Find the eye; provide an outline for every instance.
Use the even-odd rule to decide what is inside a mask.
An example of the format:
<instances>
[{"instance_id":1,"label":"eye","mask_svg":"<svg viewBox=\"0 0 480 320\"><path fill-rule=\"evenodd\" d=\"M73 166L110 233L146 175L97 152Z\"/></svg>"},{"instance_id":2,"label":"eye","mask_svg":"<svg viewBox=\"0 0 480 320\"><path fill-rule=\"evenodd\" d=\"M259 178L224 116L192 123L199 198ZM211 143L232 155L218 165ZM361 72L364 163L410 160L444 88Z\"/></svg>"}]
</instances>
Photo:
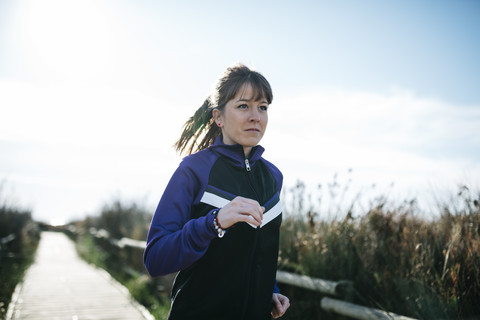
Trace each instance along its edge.
<instances>
[{"instance_id":1,"label":"eye","mask_svg":"<svg viewBox=\"0 0 480 320\"><path fill-rule=\"evenodd\" d=\"M242 104L237 107L239 109L247 109L248 107L248 105L246 104Z\"/></svg>"},{"instance_id":2,"label":"eye","mask_svg":"<svg viewBox=\"0 0 480 320\"><path fill-rule=\"evenodd\" d=\"M268 105L261 105L260 107L259 105L259 110L263 111L267 111L268 109Z\"/></svg>"}]
</instances>

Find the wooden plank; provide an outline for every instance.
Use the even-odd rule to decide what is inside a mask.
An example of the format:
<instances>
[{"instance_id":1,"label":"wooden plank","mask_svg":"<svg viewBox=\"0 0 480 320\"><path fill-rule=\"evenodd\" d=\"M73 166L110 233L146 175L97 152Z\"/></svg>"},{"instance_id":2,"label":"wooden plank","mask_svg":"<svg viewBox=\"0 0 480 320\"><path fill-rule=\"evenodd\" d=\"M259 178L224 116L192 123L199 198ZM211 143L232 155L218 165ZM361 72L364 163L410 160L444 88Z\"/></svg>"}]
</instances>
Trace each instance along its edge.
<instances>
[{"instance_id":1,"label":"wooden plank","mask_svg":"<svg viewBox=\"0 0 480 320\"><path fill-rule=\"evenodd\" d=\"M78 257L73 243L63 233L43 232L34 263L27 271L23 283L19 285L10 304L7 314L7 320L26 319L107 319L150 320L154 319L147 311L130 297L128 290L113 279L104 271L88 264Z\"/></svg>"},{"instance_id":2,"label":"wooden plank","mask_svg":"<svg viewBox=\"0 0 480 320\"><path fill-rule=\"evenodd\" d=\"M321 306L324 310L346 316L356 319L365 320L417 320L415 319L411 318L384 311L378 309L370 308L358 305L335 299L324 297L321 301Z\"/></svg>"}]
</instances>

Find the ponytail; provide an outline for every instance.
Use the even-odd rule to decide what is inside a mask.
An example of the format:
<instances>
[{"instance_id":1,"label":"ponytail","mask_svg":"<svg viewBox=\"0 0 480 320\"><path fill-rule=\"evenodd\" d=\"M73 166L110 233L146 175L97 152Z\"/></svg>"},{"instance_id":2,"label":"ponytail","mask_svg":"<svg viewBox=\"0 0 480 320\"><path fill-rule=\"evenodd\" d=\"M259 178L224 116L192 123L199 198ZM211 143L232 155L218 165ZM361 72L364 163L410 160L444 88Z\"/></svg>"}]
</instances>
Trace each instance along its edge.
<instances>
[{"instance_id":1,"label":"ponytail","mask_svg":"<svg viewBox=\"0 0 480 320\"><path fill-rule=\"evenodd\" d=\"M181 154L185 153L188 155L206 148L213 143L217 136L221 134L221 129L214 125L213 117L212 113L214 106L210 98L207 98L199 109L198 108L194 115L185 122L181 136L174 146L177 152Z\"/></svg>"}]
</instances>

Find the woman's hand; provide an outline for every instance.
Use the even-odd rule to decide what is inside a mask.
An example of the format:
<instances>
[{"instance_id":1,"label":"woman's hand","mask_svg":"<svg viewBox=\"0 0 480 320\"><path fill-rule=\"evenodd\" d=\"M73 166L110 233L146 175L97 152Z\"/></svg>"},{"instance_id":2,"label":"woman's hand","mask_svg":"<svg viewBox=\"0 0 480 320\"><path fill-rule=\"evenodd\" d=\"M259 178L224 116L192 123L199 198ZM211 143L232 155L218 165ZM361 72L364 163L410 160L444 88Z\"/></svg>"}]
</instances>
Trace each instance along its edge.
<instances>
[{"instance_id":1,"label":"woman's hand","mask_svg":"<svg viewBox=\"0 0 480 320\"><path fill-rule=\"evenodd\" d=\"M279 293L273 293L272 300L273 305L272 309L271 314L275 319L280 317L283 316L287 309L289 308L290 304L289 299L285 296Z\"/></svg>"},{"instance_id":2,"label":"woman's hand","mask_svg":"<svg viewBox=\"0 0 480 320\"><path fill-rule=\"evenodd\" d=\"M217 214L218 221L222 228L226 229L232 226L238 222L246 222L250 223L255 226L261 225L265 208L259 205L257 201L250 199L241 197L237 197L222 208L220 210Z\"/></svg>"}]
</instances>

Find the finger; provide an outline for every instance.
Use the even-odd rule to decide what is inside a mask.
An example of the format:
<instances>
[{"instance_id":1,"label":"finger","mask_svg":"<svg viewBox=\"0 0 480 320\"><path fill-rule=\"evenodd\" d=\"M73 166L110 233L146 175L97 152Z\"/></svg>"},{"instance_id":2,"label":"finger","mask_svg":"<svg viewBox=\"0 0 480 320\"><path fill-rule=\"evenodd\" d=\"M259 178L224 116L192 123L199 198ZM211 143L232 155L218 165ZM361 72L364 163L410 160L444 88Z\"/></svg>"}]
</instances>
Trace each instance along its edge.
<instances>
[{"instance_id":1,"label":"finger","mask_svg":"<svg viewBox=\"0 0 480 320\"><path fill-rule=\"evenodd\" d=\"M265 210L265 208L259 205L258 201L252 199L239 197L237 197L231 201L237 203L241 205L245 205L248 207L250 207L251 205L252 210L257 211L262 215Z\"/></svg>"},{"instance_id":2,"label":"finger","mask_svg":"<svg viewBox=\"0 0 480 320\"><path fill-rule=\"evenodd\" d=\"M222 221L223 220L235 220L230 222L234 224L239 221L247 221L248 215L252 215L255 220L261 221L261 216L256 207L258 204L253 203L250 201L245 201L248 199L242 199L237 197L219 211L218 216L222 216Z\"/></svg>"},{"instance_id":3,"label":"finger","mask_svg":"<svg viewBox=\"0 0 480 320\"><path fill-rule=\"evenodd\" d=\"M263 220L263 215L262 215L257 212L253 212L255 213L249 214L258 224L262 224Z\"/></svg>"},{"instance_id":4,"label":"finger","mask_svg":"<svg viewBox=\"0 0 480 320\"><path fill-rule=\"evenodd\" d=\"M273 317L274 318L278 318L280 315L276 305L274 306L273 307L271 313L271 314Z\"/></svg>"},{"instance_id":5,"label":"finger","mask_svg":"<svg viewBox=\"0 0 480 320\"><path fill-rule=\"evenodd\" d=\"M285 308L280 302L278 306L277 304L277 312L279 316L280 316L284 314L286 309Z\"/></svg>"},{"instance_id":6,"label":"finger","mask_svg":"<svg viewBox=\"0 0 480 320\"><path fill-rule=\"evenodd\" d=\"M261 225L261 221L258 221L254 216L246 214L242 214L240 220L246 222L255 226L257 226Z\"/></svg>"},{"instance_id":7,"label":"finger","mask_svg":"<svg viewBox=\"0 0 480 320\"><path fill-rule=\"evenodd\" d=\"M280 295L279 300L284 307L289 306L290 302L289 304L289 299L285 296L281 296Z\"/></svg>"},{"instance_id":8,"label":"finger","mask_svg":"<svg viewBox=\"0 0 480 320\"><path fill-rule=\"evenodd\" d=\"M233 199L232 202L243 203L247 203L252 205L256 205L259 206L259 205L258 201L249 198L237 197Z\"/></svg>"},{"instance_id":9,"label":"finger","mask_svg":"<svg viewBox=\"0 0 480 320\"><path fill-rule=\"evenodd\" d=\"M263 214L265 210L265 208L258 205L258 204L255 207L254 215L257 220L261 222L263 221Z\"/></svg>"},{"instance_id":10,"label":"finger","mask_svg":"<svg viewBox=\"0 0 480 320\"><path fill-rule=\"evenodd\" d=\"M271 313L274 318L278 318L282 316L284 314L279 310L277 305L276 305L272 308L272 312Z\"/></svg>"},{"instance_id":11,"label":"finger","mask_svg":"<svg viewBox=\"0 0 480 320\"><path fill-rule=\"evenodd\" d=\"M251 216L257 223L261 224L263 219L263 214L260 208L258 207L249 205L245 205L239 210L241 214L246 215L248 219L250 219ZM251 222L250 220L247 220L247 222Z\"/></svg>"},{"instance_id":12,"label":"finger","mask_svg":"<svg viewBox=\"0 0 480 320\"><path fill-rule=\"evenodd\" d=\"M285 310L286 310L284 306L279 302L277 305L277 315L279 315L280 316L284 314Z\"/></svg>"},{"instance_id":13,"label":"finger","mask_svg":"<svg viewBox=\"0 0 480 320\"><path fill-rule=\"evenodd\" d=\"M280 317L284 315L286 311L289 307L290 306L289 299L285 296L278 294L274 297L273 301L278 301L278 304L276 304L277 308L277 313L278 317Z\"/></svg>"},{"instance_id":14,"label":"finger","mask_svg":"<svg viewBox=\"0 0 480 320\"><path fill-rule=\"evenodd\" d=\"M273 301L272 316L273 314L274 318L277 318L282 315L281 311L282 305L279 299L278 295L273 295L272 299Z\"/></svg>"},{"instance_id":15,"label":"finger","mask_svg":"<svg viewBox=\"0 0 480 320\"><path fill-rule=\"evenodd\" d=\"M289 299L285 297L283 297L285 298L280 300L282 305L280 315L281 317L284 314L289 307L290 305Z\"/></svg>"}]
</instances>

